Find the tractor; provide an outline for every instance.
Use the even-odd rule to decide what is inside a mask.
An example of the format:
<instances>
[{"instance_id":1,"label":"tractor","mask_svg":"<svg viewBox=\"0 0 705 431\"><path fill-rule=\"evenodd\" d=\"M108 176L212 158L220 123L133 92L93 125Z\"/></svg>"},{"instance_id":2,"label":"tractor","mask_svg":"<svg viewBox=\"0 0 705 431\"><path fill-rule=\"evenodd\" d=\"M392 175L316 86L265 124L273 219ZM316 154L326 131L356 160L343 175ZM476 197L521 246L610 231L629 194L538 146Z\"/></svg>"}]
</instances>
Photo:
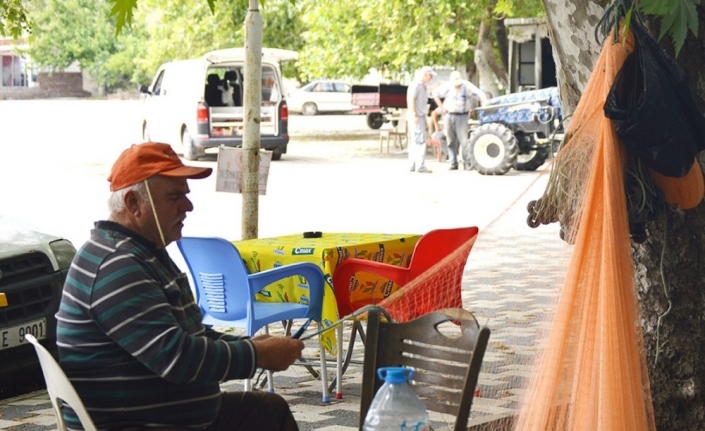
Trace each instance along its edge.
<instances>
[{"instance_id":1,"label":"tractor","mask_svg":"<svg viewBox=\"0 0 705 431\"><path fill-rule=\"evenodd\" d=\"M473 112L475 119L470 120L468 139L462 150L464 169L476 169L482 175L504 175L512 168L521 171L535 171L555 152L562 137L562 114L558 90L555 86L543 89L520 92L491 98L484 106L475 108Z\"/></svg>"}]
</instances>

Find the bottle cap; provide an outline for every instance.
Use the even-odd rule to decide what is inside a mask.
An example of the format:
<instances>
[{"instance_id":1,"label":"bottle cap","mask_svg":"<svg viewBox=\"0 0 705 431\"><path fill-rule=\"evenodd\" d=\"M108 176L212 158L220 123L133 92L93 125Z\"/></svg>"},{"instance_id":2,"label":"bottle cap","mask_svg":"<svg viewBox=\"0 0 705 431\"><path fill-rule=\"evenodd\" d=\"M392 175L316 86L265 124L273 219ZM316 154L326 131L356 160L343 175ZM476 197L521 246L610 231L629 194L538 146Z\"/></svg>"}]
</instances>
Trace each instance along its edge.
<instances>
[{"instance_id":1,"label":"bottle cap","mask_svg":"<svg viewBox=\"0 0 705 431\"><path fill-rule=\"evenodd\" d=\"M386 382L391 383L401 383L406 382L411 379L414 373L414 370L404 367L382 367L377 370L377 373L380 379Z\"/></svg>"}]
</instances>

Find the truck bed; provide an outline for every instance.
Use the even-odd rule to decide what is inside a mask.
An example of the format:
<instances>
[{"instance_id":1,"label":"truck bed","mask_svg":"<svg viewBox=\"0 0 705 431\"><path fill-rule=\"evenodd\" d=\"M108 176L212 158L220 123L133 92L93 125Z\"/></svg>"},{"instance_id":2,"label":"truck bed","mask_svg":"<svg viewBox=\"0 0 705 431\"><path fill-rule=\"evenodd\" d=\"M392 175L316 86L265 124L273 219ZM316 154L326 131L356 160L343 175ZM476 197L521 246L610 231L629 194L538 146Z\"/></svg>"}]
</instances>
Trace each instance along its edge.
<instances>
[{"instance_id":1,"label":"truck bed","mask_svg":"<svg viewBox=\"0 0 705 431\"><path fill-rule=\"evenodd\" d=\"M406 98L407 86L396 84L381 84L377 85L352 85L352 104L357 106L366 107L395 108L407 108Z\"/></svg>"}]
</instances>

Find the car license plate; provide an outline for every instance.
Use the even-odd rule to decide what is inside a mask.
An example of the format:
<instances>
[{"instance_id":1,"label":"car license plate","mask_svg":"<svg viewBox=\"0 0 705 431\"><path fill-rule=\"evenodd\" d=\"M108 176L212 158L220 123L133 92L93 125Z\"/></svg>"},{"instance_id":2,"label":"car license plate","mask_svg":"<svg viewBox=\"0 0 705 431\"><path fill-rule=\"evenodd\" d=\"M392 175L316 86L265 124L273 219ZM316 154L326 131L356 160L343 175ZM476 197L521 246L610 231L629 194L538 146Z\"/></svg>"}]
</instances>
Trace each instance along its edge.
<instances>
[{"instance_id":1,"label":"car license plate","mask_svg":"<svg viewBox=\"0 0 705 431\"><path fill-rule=\"evenodd\" d=\"M27 322L16 326L4 328L0 328L0 350L15 347L27 343L24 337L27 334L33 334L38 340L45 339L47 335L47 328L46 319L43 318L38 320Z\"/></svg>"}]
</instances>

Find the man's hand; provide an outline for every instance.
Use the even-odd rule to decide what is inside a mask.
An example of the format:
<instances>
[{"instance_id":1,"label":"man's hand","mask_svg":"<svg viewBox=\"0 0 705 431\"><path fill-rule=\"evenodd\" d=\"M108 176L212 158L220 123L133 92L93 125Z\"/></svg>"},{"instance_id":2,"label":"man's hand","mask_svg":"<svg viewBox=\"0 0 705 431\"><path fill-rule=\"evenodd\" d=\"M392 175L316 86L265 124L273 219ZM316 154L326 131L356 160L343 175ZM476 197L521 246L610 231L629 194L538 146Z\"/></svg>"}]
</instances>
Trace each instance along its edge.
<instances>
[{"instance_id":1,"label":"man's hand","mask_svg":"<svg viewBox=\"0 0 705 431\"><path fill-rule=\"evenodd\" d=\"M301 340L285 337L263 335L252 338L251 340L255 347L257 354L257 367L274 371L282 371L287 369L297 359L301 358L304 344Z\"/></svg>"}]
</instances>

